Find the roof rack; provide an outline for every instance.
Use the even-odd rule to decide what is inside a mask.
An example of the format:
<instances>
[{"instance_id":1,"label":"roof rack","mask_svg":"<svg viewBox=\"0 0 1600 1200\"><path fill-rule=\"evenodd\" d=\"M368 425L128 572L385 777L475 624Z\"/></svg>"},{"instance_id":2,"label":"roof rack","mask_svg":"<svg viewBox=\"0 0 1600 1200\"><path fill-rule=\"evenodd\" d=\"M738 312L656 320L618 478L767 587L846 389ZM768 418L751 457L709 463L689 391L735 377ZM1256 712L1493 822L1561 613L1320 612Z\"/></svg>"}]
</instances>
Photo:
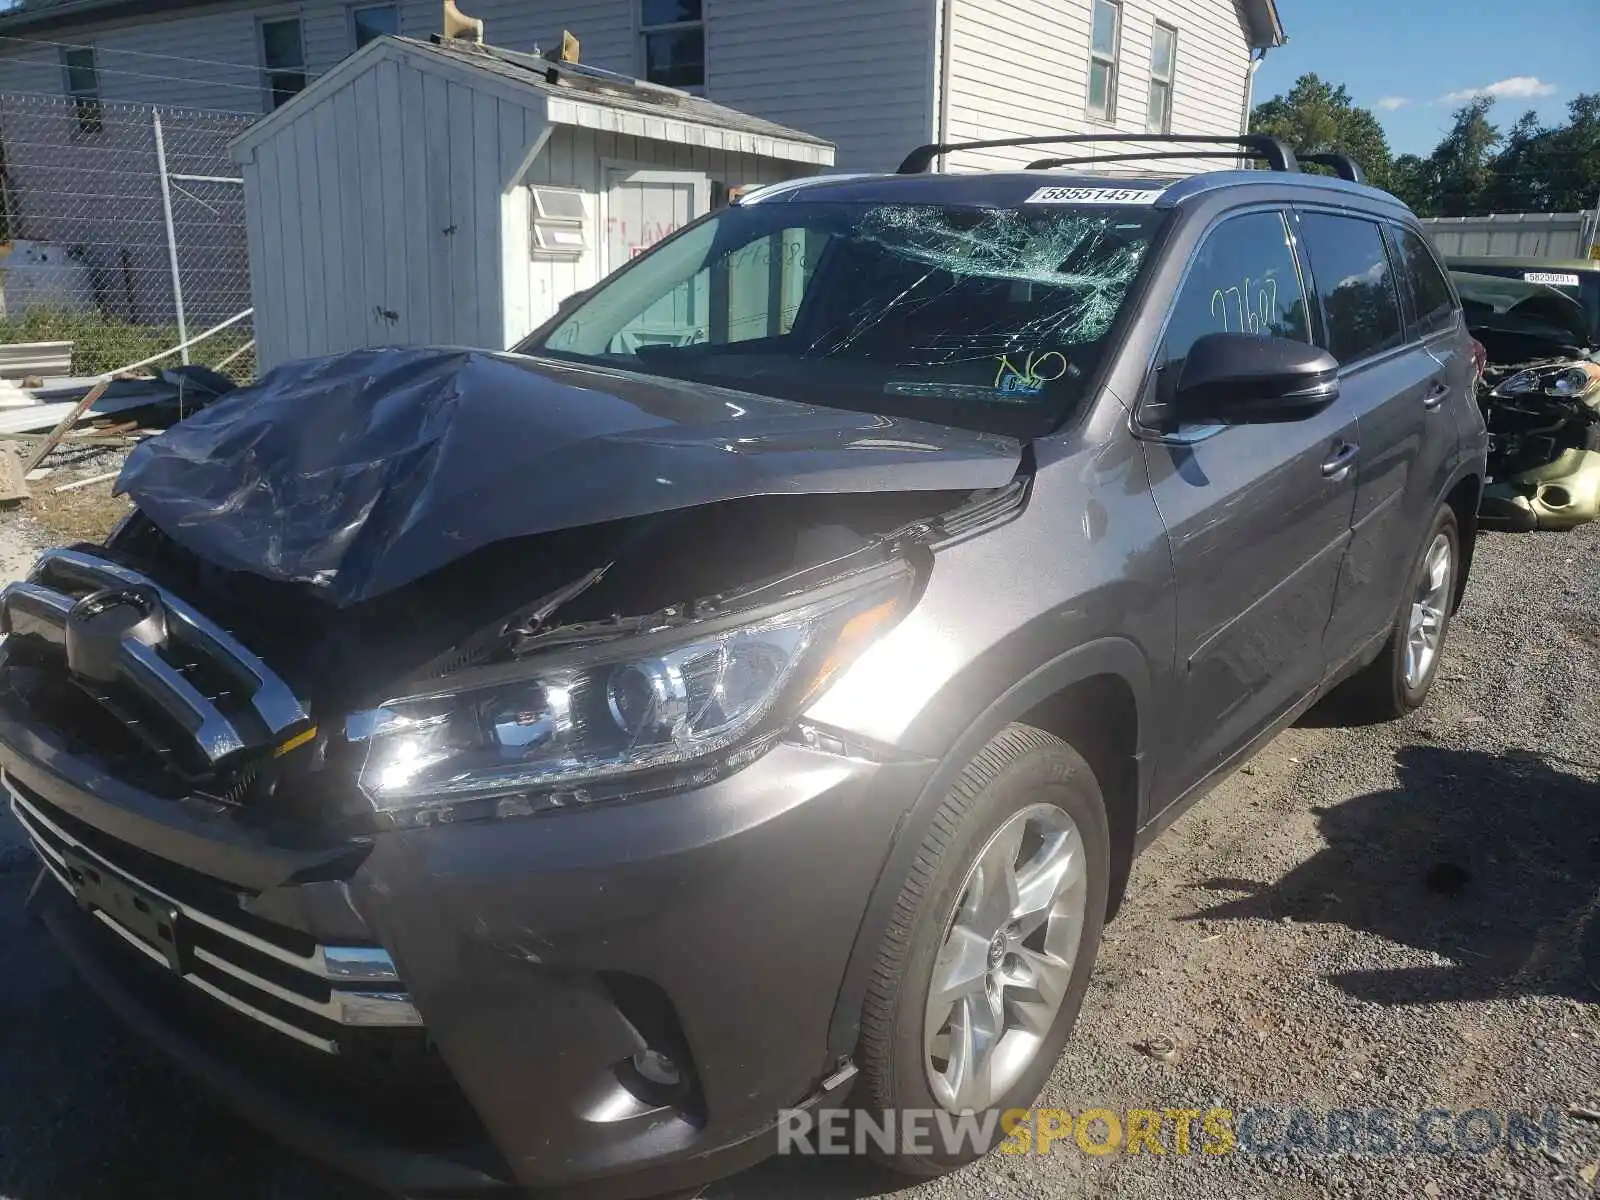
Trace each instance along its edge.
<instances>
[{"instance_id":1,"label":"roof rack","mask_svg":"<svg viewBox=\"0 0 1600 1200\"><path fill-rule=\"evenodd\" d=\"M1307 163L1332 168L1340 179L1360 184L1367 184L1367 175L1359 163L1349 156L1342 153L1330 152L1307 153L1296 151L1298 161L1303 164Z\"/></svg>"},{"instance_id":2,"label":"roof rack","mask_svg":"<svg viewBox=\"0 0 1600 1200\"><path fill-rule=\"evenodd\" d=\"M1116 132L1103 134L1044 135L954 143L937 143L920 146L907 155L897 170L900 175L925 173L937 157L956 151L1031 146L1108 143L1205 144L1238 146L1256 153L1275 171L1292 172L1298 170L1295 154L1283 141L1267 135L1253 134L1229 136L1163 134L1140 134Z\"/></svg>"},{"instance_id":3,"label":"roof rack","mask_svg":"<svg viewBox=\"0 0 1600 1200\"><path fill-rule=\"evenodd\" d=\"M1160 151L1077 157L1055 157L1039 159L1029 163L1025 169L1030 170L1052 169L1060 167L1117 162L1165 159L1210 158L1236 159L1242 157L1261 159L1265 157L1261 152L1235 150Z\"/></svg>"}]
</instances>

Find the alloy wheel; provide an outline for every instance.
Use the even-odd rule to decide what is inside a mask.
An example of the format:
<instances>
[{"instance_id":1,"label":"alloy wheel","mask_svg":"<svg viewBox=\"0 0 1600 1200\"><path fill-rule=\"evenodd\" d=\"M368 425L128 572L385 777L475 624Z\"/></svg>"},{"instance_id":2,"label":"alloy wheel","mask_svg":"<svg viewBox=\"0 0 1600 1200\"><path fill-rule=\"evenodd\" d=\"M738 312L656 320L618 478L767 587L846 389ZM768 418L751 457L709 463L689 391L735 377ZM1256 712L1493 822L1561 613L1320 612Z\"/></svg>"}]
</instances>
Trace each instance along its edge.
<instances>
[{"instance_id":1,"label":"alloy wheel","mask_svg":"<svg viewBox=\"0 0 1600 1200\"><path fill-rule=\"evenodd\" d=\"M1072 974L1086 914L1087 881L1084 844L1072 816L1054 805L1041 803L1016 812L987 840L964 880L933 968L925 1014L924 1057L930 1087L937 1102L954 1112L977 1110L994 1105L1017 1082L1037 1056L1060 1011Z\"/></svg>"},{"instance_id":2,"label":"alloy wheel","mask_svg":"<svg viewBox=\"0 0 1600 1200\"><path fill-rule=\"evenodd\" d=\"M1428 549L1410 610L1403 668L1405 686L1415 692L1427 678L1436 659L1443 639L1451 579L1452 544L1448 534L1441 532L1435 538Z\"/></svg>"}]
</instances>

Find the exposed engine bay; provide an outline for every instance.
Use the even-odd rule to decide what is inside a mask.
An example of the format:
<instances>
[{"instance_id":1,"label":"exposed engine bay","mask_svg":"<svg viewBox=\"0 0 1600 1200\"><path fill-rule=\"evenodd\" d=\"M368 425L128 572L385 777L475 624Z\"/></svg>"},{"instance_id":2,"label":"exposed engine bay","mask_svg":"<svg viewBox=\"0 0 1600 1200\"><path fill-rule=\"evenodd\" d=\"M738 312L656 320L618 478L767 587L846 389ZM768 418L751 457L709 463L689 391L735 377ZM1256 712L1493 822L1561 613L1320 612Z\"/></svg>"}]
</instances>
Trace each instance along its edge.
<instances>
[{"instance_id":1,"label":"exposed engine bay","mask_svg":"<svg viewBox=\"0 0 1600 1200\"><path fill-rule=\"evenodd\" d=\"M1478 394L1491 438L1488 467L1490 478L1480 505L1480 518L1486 527L1518 530L1565 529L1600 519L1600 350L1582 305L1551 286L1510 279L1453 271L1471 332L1486 352Z\"/></svg>"}]
</instances>

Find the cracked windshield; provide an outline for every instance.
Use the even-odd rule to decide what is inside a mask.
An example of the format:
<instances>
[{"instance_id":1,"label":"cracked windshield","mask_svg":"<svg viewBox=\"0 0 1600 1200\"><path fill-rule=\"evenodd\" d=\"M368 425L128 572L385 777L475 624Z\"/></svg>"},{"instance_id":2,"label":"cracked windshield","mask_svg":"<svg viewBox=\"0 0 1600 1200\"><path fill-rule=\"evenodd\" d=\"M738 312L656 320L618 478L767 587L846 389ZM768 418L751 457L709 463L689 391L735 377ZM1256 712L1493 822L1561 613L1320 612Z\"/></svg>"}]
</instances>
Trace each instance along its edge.
<instances>
[{"instance_id":1,"label":"cracked windshield","mask_svg":"<svg viewBox=\"0 0 1600 1200\"><path fill-rule=\"evenodd\" d=\"M996 432L1043 432L1067 416L1097 364L1105 338L1143 262L1162 214L1053 206L1019 211L913 205L783 203L729 208L641 258L579 305L540 343L531 340L518 349L857 410L904 415Z\"/></svg>"}]
</instances>

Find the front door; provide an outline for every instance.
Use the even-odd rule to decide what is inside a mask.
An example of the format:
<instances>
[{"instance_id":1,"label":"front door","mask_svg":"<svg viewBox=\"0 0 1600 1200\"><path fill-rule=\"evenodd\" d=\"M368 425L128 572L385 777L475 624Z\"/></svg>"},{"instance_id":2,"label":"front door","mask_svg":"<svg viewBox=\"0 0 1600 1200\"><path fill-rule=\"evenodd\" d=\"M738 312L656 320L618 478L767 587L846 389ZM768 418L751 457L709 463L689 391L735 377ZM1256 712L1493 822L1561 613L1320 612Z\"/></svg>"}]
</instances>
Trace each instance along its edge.
<instances>
[{"instance_id":1,"label":"front door","mask_svg":"<svg viewBox=\"0 0 1600 1200\"><path fill-rule=\"evenodd\" d=\"M1324 669L1323 641L1350 527L1355 487L1356 421L1347 407L1339 401L1306 421L1179 431L1166 440L1143 443L1153 495L1169 534L1177 585L1177 675L1181 690L1181 742L1168 757L1167 775L1157 782L1159 804L1173 800L1237 754L1255 736L1318 686ZM1206 235L1180 287L1163 342L1155 388L1171 386L1193 341L1207 333L1228 331L1311 339L1306 293L1284 212L1258 210L1226 218Z\"/></svg>"}]
</instances>

